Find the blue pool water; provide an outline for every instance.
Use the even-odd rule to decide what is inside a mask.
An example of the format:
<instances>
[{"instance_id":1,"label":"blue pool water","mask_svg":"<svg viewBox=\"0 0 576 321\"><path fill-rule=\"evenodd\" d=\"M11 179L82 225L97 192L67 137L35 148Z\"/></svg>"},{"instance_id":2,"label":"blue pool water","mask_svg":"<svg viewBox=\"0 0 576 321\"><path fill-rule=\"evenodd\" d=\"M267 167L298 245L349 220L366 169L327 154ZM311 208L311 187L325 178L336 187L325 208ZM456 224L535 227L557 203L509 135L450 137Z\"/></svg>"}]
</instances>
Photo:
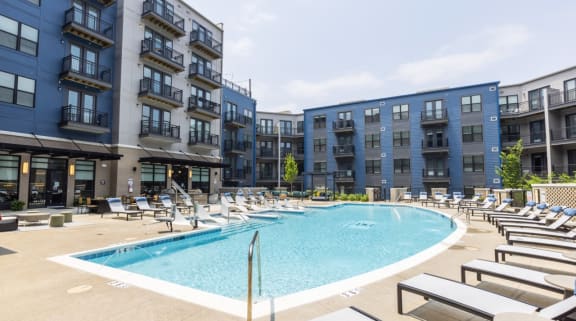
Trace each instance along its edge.
<instances>
[{"instance_id":1,"label":"blue pool water","mask_svg":"<svg viewBox=\"0 0 576 321\"><path fill-rule=\"evenodd\" d=\"M449 218L425 209L398 206L344 205L331 208L308 209L304 214L284 214L280 220L252 220L247 224L225 227L219 230L197 234L182 235L166 240L152 242L80 256L81 259L136 273L236 299L245 299L247 286L247 261L248 247L256 229L260 232L260 240L262 279L262 297L278 297L327 284L381 268L429 248L447 237L454 229ZM254 260L255 270L258 263Z\"/></svg>"}]
</instances>

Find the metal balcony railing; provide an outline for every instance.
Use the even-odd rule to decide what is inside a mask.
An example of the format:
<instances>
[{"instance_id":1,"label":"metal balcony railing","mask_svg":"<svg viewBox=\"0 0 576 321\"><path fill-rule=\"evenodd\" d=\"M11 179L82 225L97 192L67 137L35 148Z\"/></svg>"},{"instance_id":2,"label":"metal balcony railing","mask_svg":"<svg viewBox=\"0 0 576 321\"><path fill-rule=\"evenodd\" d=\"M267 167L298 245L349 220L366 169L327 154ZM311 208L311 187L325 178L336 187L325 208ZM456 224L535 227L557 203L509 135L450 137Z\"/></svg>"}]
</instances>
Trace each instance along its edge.
<instances>
[{"instance_id":1,"label":"metal balcony railing","mask_svg":"<svg viewBox=\"0 0 576 321\"><path fill-rule=\"evenodd\" d=\"M65 11L65 24L74 23L79 25L110 40L114 40L114 25L110 23L105 21L99 17L95 16L84 10L79 9L75 8L71 8Z\"/></svg>"},{"instance_id":2,"label":"metal balcony railing","mask_svg":"<svg viewBox=\"0 0 576 321\"><path fill-rule=\"evenodd\" d=\"M108 113L100 113L95 110L71 105L67 105L62 107L62 122L73 122L87 125L108 128Z\"/></svg>"},{"instance_id":3,"label":"metal balcony railing","mask_svg":"<svg viewBox=\"0 0 576 321\"><path fill-rule=\"evenodd\" d=\"M339 171L335 171L334 174L335 179L339 180L346 179L352 179L352 181L355 177L355 171L351 170L337 170Z\"/></svg>"},{"instance_id":4,"label":"metal balcony railing","mask_svg":"<svg viewBox=\"0 0 576 321\"><path fill-rule=\"evenodd\" d=\"M191 145L202 144L211 145L215 147L219 146L219 135L209 134L211 133L205 133L198 131L191 131L189 134L189 142Z\"/></svg>"},{"instance_id":5,"label":"metal balcony railing","mask_svg":"<svg viewBox=\"0 0 576 321\"><path fill-rule=\"evenodd\" d=\"M172 6L168 2L164 1L152 0L145 0L143 4L143 15L152 12L159 16L166 22L175 27L181 31L181 33L185 33L184 18L174 14L174 10Z\"/></svg>"},{"instance_id":6,"label":"metal balcony railing","mask_svg":"<svg viewBox=\"0 0 576 321\"><path fill-rule=\"evenodd\" d=\"M247 117L239 113L238 113L230 111L224 113L224 123L238 123L243 125L247 125L248 123Z\"/></svg>"},{"instance_id":7,"label":"metal balcony railing","mask_svg":"<svg viewBox=\"0 0 576 321\"><path fill-rule=\"evenodd\" d=\"M245 152L247 148L246 143L245 141L226 140L225 139L223 148L225 152L236 151Z\"/></svg>"},{"instance_id":8,"label":"metal balcony railing","mask_svg":"<svg viewBox=\"0 0 576 321\"><path fill-rule=\"evenodd\" d=\"M245 179L246 175L244 169L235 169L226 168L224 171L223 176L225 180L240 179Z\"/></svg>"},{"instance_id":9,"label":"metal balcony railing","mask_svg":"<svg viewBox=\"0 0 576 321\"><path fill-rule=\"evenodd\" d=\"M336 130L353 130L354 128L354 120L335 120L337 121L333 121L333 129Z\"/></svg>"},{"instance_id":10,"label":"metal balcony railing","mask_svg":"<svg viewBox=\"0 0 576 321\"><path fill-rule=\"evenodd\" d=\"M193 30L190 35L190 41L191 43L195 42L199 42L205 45L209 48L210 48L216 52L221 56L222 54L222 43L221 43L217 41L213 38L214 37L208 36L204 33L200 32L197 30Z\"/></svg>"},{"instance_id":11,"label":"metal balcony railing","mask_svg":"<svg viewBox=\"0 0 576 321\"><path fill-rule=\"evenodd\" d=\"M450 169L448 168L443 169L441 168L424 168L422 171L422 177L425 178L449 178L450 176Z\"/></svg>"},{"instance_id":12,"label":"metal balcony railing","mask_svg":"<svg viewBox=\"0 0 576 321\"><path fill-rule=\"evenodd\" d=\"M435 139L431 141L429 140L422 140L421 143L422 150L428 151L439 150L444 150L449 148L449 142L448 138L443 138L445 139L437 140Z\"/></svg>"},{"instance_id":13,"label":"metal balcony railing","mask_svg":"<svg viewBox=\"0 0 576 321\"><path fill-rule=\"evenodd\" d=\"M568 127L563 127L556 129L551 129L550 131L551 137L551 141L555 141L570 140L576 139L576 126L570 126Z\"/></svg>"},{"instance_id":14,"label":"metal balcony railing","mask_svg":"<svg viewBox=\"0 0 576 321\"><path fill-rule=\"evenodd\" d=\"M215 102L213 102L202 97L194 96L190 96L189 98L188 107L191 108L197 108L216 114L220 115L221 111L221 105Z\"/></svg>"},{"instance_id":15,"label":"metal balcony railing","mask_svg":"<svg viewBox=\"0 0 576 321\"><path fill-rule=\"evenodd\" d=\"M76 56L70 55L63 58L62 67L62 72L68 72L76 74L99 81L110 83L111 81L111 69L106 67Z\"/></svg>"},{"instance_id":16,"label":"metal balcony railing","mask_svg":"<svg viewBox=\"0 0 576 321\"><path fill-rule=\"evenodd\" d=\"M141 41L141 53L152 53L168 60L178 65L183 67L183 54L171 48L166 46L160 47L155 47L154 43L152 39L145 39Z\"/></svg>"},{"instance_id":17,"label":"metal balcony railing","mask_svg":"<svg viewBox=\"0 0 576 321\"><path fill-rule=\"evenodd\" d=\"M162 82L153 80L150 78L144 78L140 80L140 93L152 94L166 98L174 101L178 103L182 104L182 90L173 87L168 85L163 84Z\"/></svg>"},{"instance_id":18,"label":"metal balcony railing","mask_svg":"<svg viewBox=\"0 0 576 321\"><path fill-rule=\"evenodd\" d=\"M554 107L570 103L576 103L576 89L570 89L572 90L564 91L559 91L551 93L548 95L549 101L549 107Z\"/></svg>"},{"instance_id":19,"label":"metal balcony railing","mask_svg":"<svg viewBox=\"0 0 576 321\"><path fill-rule=\"evenodd\" d=\"M424 122L443 121L447 121L448 119L448 113L446 109L447 108L441 108L439 109L422 111L421 114L421 121Z\"/></svg>"},{"instance_id":20,"label":"metal balcony railing","mask_svg":"<svg viewBox=\"0 0 576 321\"><path fill-rule=\"evenodd\" d=\"M353 145L336 145L334 146L333 147L333 152L334 156L350 155L354 155L355 150L355 146Z\"/></svg>"},{"instance_id":21,"label":"metal balcony railing","mask_svg":"<svg viewBox=\"0 0 576 321\"><path fill-rule=\"evenodd\" d=\"M163 122L147 120L141 120L141 129L140 134L144 136L151 135L155 135L177 139L181 138L180 137L180 126L172 125L168 122Z\"/></svg>"},{"instance_id":22,"label":"metal balcony railing","mask_svg":"<svg viewBox=\"0 0 576 321\"><path fill-rule=\"evenodd\" d=\"M220 84L222 83L222 74L211 69L209 69L202 65L197 63L193 63L191 64L190 65L190 76L193 77L197 75L198 75L215 83Z\"/></svg>"}]
</instances>

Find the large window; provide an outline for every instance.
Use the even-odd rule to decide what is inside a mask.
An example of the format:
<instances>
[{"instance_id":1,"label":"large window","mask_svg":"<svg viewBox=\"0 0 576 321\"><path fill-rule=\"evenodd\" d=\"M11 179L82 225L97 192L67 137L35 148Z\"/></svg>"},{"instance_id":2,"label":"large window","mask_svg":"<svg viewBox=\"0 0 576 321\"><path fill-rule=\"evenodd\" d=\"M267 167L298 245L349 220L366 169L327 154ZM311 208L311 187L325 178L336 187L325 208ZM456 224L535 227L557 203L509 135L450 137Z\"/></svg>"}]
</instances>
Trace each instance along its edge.
<instances>
[{"instance_id":1,"label":"large window","mask_svg":"<svg viewBox=\"0 0 576 321\"><path fill-rule=\"evenodd\" d=\"M28 107L34 107L35 101L35 81L36 80L0 71L0 102L3 102L20 105Z\"/></svg>"},{"instance_id":2,"label":"large window","mask_svg":"<svg viewBox=\"0 0 576 321\"><path fill-rule=\"evenodd\" d=\"M393 134L393 146L396 147L409 146L410 144L410 132L408 131L395 131Z\"/></svg>"},{"instance_id":3,"label":"large window","mask_svg":"<svg viewBox=\"0 0 576 321\"><path fill-rule=\"evenodd\" d=\"M410 159L394 159L394 173L399 174L403 174L410 173Z\"/></svg>"},{"instance_id":4,"label":"large window","mask_svg":"<svg viewBox=\"0 0 576 321\"><path fill-rule=\"evenodd\" d=\"M94 6L85 1L77 0L73 0L74 14L74 22L82 25L92 30L99 32L101 28L100 23L100 10Z\"/></svg>"},{"instance_id":5,"label":"large window","mask_svg":"<svg viewBox=\"0 0 576 321\"><path fill-rule=\"evenodd\" d=\"M165 37L151 29L146 26L144 34L144 39L148 40L149 39L151 47L150 49L156 53L162 56L167 58L172 59L173 51L173 41L170 39Z\"/></svg>"},{"instance_id":6,"label":"large window","mask_svg":"<svg viewBox=\"0 0 576 321\"><path fill-rule=\"evenodd\" d=\"M365 137L365 147L368 148L379 148L380 146L380 134L378 133L373 133L371 134L366 134Z\"/></svg>"},{"instance_id":7,"label":"large window","mask_svg":"<svg viewBox=\"0 0 576 321\"><path fill-rule=\"evenodd\" d=\"M292 122L290 121L284 120L280 120L279 123L280 128L280 132L282 136L286 136L293 135L292 128Z\"/></svg>"},{"instance_id":8,"label":"large window","mask_svg":"<svg viewBox=\"0 0 576 321\"><path fill-rule=\"evenodd\" d=\"M161 191L165 189L167 185L167 169L165 165L151 164L147 164L143 163L141 166L141 194L150 195L155 195L161 193Z\"/></svg>"},{"instance_id":9,"label":"large window","mask_svg":"<svg viewBox=\"0 0 576 321\"><path fill-rule=\"evenodd\" d=\"M463 113L472 112L481 112L482 110L481 96L479 95L474 95L470 96L463 96L461 99L461 109Z\"/></svg>"},{"instance_id":10,"label":"large window","mask_svg":"<svg viewBox=\"0 0 576 321\"><path fill-rule=\"evenodd\" d=\"M326 116L324 115L320 115L318 116L314 116L313 121L313 127L316 129L322 128L326 128Z\"/></svg>"},{"instance_id":11,"label":"large window","mask_svg":"<svg viewBox=\"0 0 576 321\"><path fill-rule=\"evenodd\" d=\"M464 156L463 159L463 164L464 172L484 172L484 156L482 155L474 155L470 156Z\"/></svg>"},{"instance_id":12,"label":"large window","mask_svg":"<svg viewBox=\"0 0 576 321\"><path fill-rule=\"evenodd\" d=\"M96 113L96 96L88 93L75 90L69 89L67 99L67 106L69 107L68 116L68 120L76 122L90 125L97 124Z\"/></svg>"},{"instance_id":13,"label":"large window","mask_svg":"<svg viewBox=\"0 0 576 321\"><path fill-rule=\"evenodd\" d=\"M297 133L304 133L304 121L297 121Z\"/></svg>"},{"instance_id":14,"label":"large window","mask_svg":"<svg viewBox=\"0 0 576 321\"><path fill-rule=\"evenodd\" d=\"M75 198L81 196L84 198L89 197L94 198L95 178L95 162L91 161L77 160L75 163L75 173L74 192Z\"/></svg>"},{"instance_id":15,"label":"large window","mask_svg":"<svg viewBox=\"0 0 576 321\"><path fill-rule=\"evenodd\" d=\"M172 76L170 75L144 65L143 72L143 76L145 80L149 81L149 85L147 89L153 93L157 95L172 97L173 92L172 85Z\"/></svg>"},{"instance_id":16,"label":"large window","mask_svg":"<svg viewBox=\"0 0 576 321\"><path fill-rule=\"evenodd\" d=\"M572 138L576 137L576 114L565 115L566 131L566 138Z\"/></svg>"},{"instance_id":17,"label":"large window","mask_svg":"<svg viewBox=\"0 0 576 321\"><path fill-rule=\"evenodd\" d=\"M260 133L265 135L269 135L274 134L274 129L273 120L271 119L260 119L259 130Z\"/></svg>"},{"instance_id":18,"label":"large window","mask_svg":"<svg viewBox=\"0 0 576 321\"><path fill-rule=\"evenodd\" d=\"M37 55L38 39L38 30L32 27L1 15L0 16L0 45L33 55Z\"/></svg>"},{"instance_id":19,"label":"large window","mask_svg":"<svg viewBox=\"0 0 576 321\"><path fill-rule=\"evenodd\" d=\"M381 160L377 159L379 160L366 160L365 162L366 174L380 174L381 172Z\"/></svg>"},{"instance_id":20,"label":"large window","mask_svg":"<svg viewBox=\"0 0 576 321\"><path fill-rule=\"evenodd\" d=\"M314 162L314 172L317 173L326 173L327 171L327 162Z\"/></svg>"},{"instance_id":21,"label":"large window","mask_svg":"<svg viewBox=\"0 0 576 321\"><path fill-rule=\"evenodd\" d=\"M462 129L462 138L463 142L482 142L483 140L483 129L482 125L474 125L472 126L463 126Z\"/></svg>"},{"instance_id":22,"label":"large window","mask_svg":"<svg viewBox=\"0 0 576 321\"><path fill-rule=\"evenodd\" d=\"M499 97L499 103L500 111L503 113L516 113L519 111L518 96L516 95L511 95L507 96L503 96Z\"/></svg>"},{"instance_id":23,"label":"large window","mask_svg":"<svg viewBox=\"0 0 576 321\"><path fill-rule=\"evenodd\" d=\"M545 131L544 120L540 120L536 121L530 122L530 143L543 143L546 139L546 135Z\"/></svg>"},{"instance_id":24,"label":"large window","mask_svg":"<svg viewBox=\"0 0 576 321\"><path fill-rule=\"evenodd\" d=\"M199 120L200 119L190 118L190 137L191 141L203 143L208 144L212 144L211 137L211 122L207 121Z\"/></svg>"},{"instance_id":25,"label":"large window","mask_svg":"<svg viewBox=\"0 0 576 321\"><path fill-rule=\"evenodd\" d=\"M564 82L564 89L565 93L564 94L564 98L565 102L572 102L576 100L576 79L572 79Z\"/></svg>"},{"instance_id":26,"label":"large window","mask_svg":"<svg viewBox=\"0 0 576 321\"><path fill-rule=\"evenodd\" d=\"M142 121L141 134L152 134L165 136L172 137L179 137L179 133L173 133L171 123L171 112L149 106L147 105L142 105Z\"/></svg>"},{"instance_id":27,"label":"large window","mask_svg":"<svg viewBox=\"0 0 576 321\"><path fill-rule=\"evenodd\" d=\"M534 110L539 110L543 109L544 89L546 88L542 88L534 90L528 92L529 107L531 111Z\"/></svg>"},{"instance_id":28,"label":"large window","mask_svg":"<svg viewBox=\"0 0 576 321\"><path fill-rule=\"evenodd\" d=\"M425 113L423 119L427 120L444 119L446 115L443 113L445 112L443 106L443 100L436 100L432 101L426 101L425 104Z\"/></svg>"},{"instance_id":29,"label":"large window","mask_svg":"<svg viewBox=\"0 0 576 321\"><path fill-rule=\"evenodd\" d=\"M246 109L245 110L244 108L243 113L245 119L245 123L248 124L252 124L253 122L253 114L252 110Z\"/></svg>"},{"instance_id":30,"label":"large window","mask_svg":"<svg viewBox=\"0 0 576 321\"><path fill-rule=\"evenodd\" d=\"M0 209L6 210L10 208L10 203L14 200L18 200L19 181L18 179L19 175L19 171L20 157L16 156L4 155L0 155Z\"/></svg>"},{"instance_id":31,"label":"large window","mask_svg":"<svg viewBox=\"0 0 576 321\"><path fill-rule=\"evenodd\" d=\"M191 180L192 182L192 189L200 189L204 193L210 193L210 168L198 167L192 167L192 176Z\"/></svg>"},{"instance_id":32,"label":"large window","mask_svg":"<svg viewBox=\"0 0 576 321\"><path fill-rule=\"evenodd\" d=\"M378 108L369 108L364 110L365 123L375 123L380 122L380 109Z\"/></svg>"},{"instance_id":33,"label":"large window","mask_svg":"<svg viewBox=\"0 0 576 321\"><path fill-rule=\"evenodd\" d=\"M393 105L392 107L393 119L396 120L405 120L409 119L409 105L407 104L400 104L398 105Z\"/></svg>"},{"instance_id":34,"label":"large window","mask_svg":"<svg viewBox=\"0 0 576 321\"><path fill-rule=\"evenodd\" d=\"M326 150L326 138L318 138L313 140L314 152L325 152Z\"/></svg>"},{"instance_id":35,"label":"large window","mask_svg":"<svg viewBox=\"0 0 576 321\"><path fill-rule=\"evenodd\" d=\"M515 142L519 140L520 138L520 125L518 124L512 124L508 125L502 125L501 128L501 139L503 143Z\"/></svg>"}]
</instances>

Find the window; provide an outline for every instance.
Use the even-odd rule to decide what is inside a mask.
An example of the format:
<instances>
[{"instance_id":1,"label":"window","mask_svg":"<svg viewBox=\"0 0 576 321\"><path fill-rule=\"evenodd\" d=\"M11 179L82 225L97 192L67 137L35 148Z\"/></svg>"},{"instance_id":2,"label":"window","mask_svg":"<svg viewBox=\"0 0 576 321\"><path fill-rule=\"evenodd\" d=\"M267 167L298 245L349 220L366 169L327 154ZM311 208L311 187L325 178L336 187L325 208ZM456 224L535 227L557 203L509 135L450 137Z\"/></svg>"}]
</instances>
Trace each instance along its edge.
<instances>
[{"instance_id":1,"label":"window","mask_svg":"<svg viewBox=\"0 0 576 321\"><path fill-rule=\"evenodd\" d=\"M40 6L40 0L26 0L29 2L38 6Z\"/></svg>"},{"instance_id":2,"label":"window","mask_svg":"<svg viewBox=\"0 0 576 321\"><path fill-rule=\"evenodd\" d=\"M314 162L314 172L319 173L323 173L327 172L327 162Z\"/></svg>"},{"instance_id":3,"label":"window","mask_svg":"<svg viewBox=\"0 0 576 321\"><path fill-rule=\"evenodd\" d=\"M318 116L314 116L313 120L314 128L315 129L326 128L326 117L325 115L322 115Z\"/></svg>"},{"instance_id":4,"label":"window","mask_svg":"<svg viewBox=\"0 0 576 321\"><path fill-rule=\"evenodd\" d=\"M325 152L326 150L326 138L318 138L313 140L314 152Z\"/></svg>"},{"instance_id":5,"label":"window","mask_svg":"<svg viewBox=\"0 0 576 321\"><path fill-rule=\"evenodd\" d=\"M273 146L273 142L271 141L259 141L259 151L260 149L259 156L262 157L273 157L275 156Z\"/></svg>"},{"instance_id":6,"label":"window","mask_svg":"<svg viewBox=\"0 0 576 321\"><path fill-rule=\"evenodd\" d=\"M564 98L565 102L571 102L576 101L576 79L572 79L564 82Z\"/></svg>"},{"instance_id":7,"label":"window","mask_svg":"<svg viewBox=\"0 0 576 321\"><path fill-rule=\"evenodd\" d=\"M546 153L535 153L531 155L531 170L533 174L540 176L545 176L547 173L547 158Z\"/></svg>"},{"instance_id":8,"label":"window","mask_svg":"<svg viewBox=\"0 0 576 321\"><path fill-rule=\"evenodd\" d=\"M259 129L261 134L264 134L269 135L274 134L274 129L273 120L271 119L260 119Z\"/></svg>"},{"instance_id":9,"label":"window","mask_svg":"<svg viewBox=\"0 0 576 321\"><path fill-rule=\"evenodd\" d=\"M0 209L7 210L5 209L10 209L11 202L18 199L19 193L19 178L20 158L19 156L5 155L0 155Z\"/></svg>"},{"instance_id":10,"label":"window","mask_svg":"<svg viewBox=\"0 0 576 321\"><path fill-rule=\"evenodd\" d=\"M304 142L297 142L296 145L296 154L303 155L304 153Z\"/></svg>"},{"instance_id":11,"label":"window","mask_svg":"<svg viewBox=\"0 0 576 321\"><path fill-rule=\"evenodd\" d=\"M95 178L95 162L93 161L76 160L75 164L74 191L75 197L81 196L84 198L89 197L94 198Z\"/></svg>"},{"instance_id":12,"label":"window","mask_svg":"<svg viewBox=\"0 0 576 321\"><path fill-rule=\"evenodd\" d=\"M290 142L282 141L280 145L280 148L282 157L285 157L288 153L292 153L292 143Z\"/></svg>"},{"instance_id":13,"label":"window","mask_svg":"<svg viewBox=\"0 0 576 321\"><path fill-rule=\"evenodd\" d=\"M214 105L216 104L212 103L211 96L211 92L201 88L195 86L191 86L191 98L193 98L196 105L197 106L201 108L208 109L212 109ZM219 108L216 112L220 113Z\"/></svg>"},{"instance_id":14,"label":"window","mask_svg":"<svg viewBox=\"0 0 576 321\"><path fill-rule=\"evenodd\" d=\"M257 166L258 166L259 178L262 179L271 179L276 178L274 167L274 163L258 163Z\"/></svg>"},{"instance_id":15,"label":"window","mask_svg":"<svg viewBox=\"0 0 576 321\"><path fill-rule=\"evenodd\" d=\"M297 133L304 133L304 121L297 121Z\"/></svg>"},{"instance_id":16,"label":"window","mask_svg":"<svg viewBox=\"0 0 576 321\"><path fill-rule=\"evenodd\" d=\"M393 120L405 120L409 119L409 105L407 104L401 104L397 105L392 105Z\"/></svg>"},{"instance_id":17,"label":"window","mask_svg":"<svg viewBox=\"0 0 576 321\"><path fill-rule=\"evenodd\" d=\"M543 143L546 139L544 127L544 120L540 120L536 121L530 122L530 142L533 143Z\"/></svg>"},{"instance_id":18,"label":"window","mask_svg":"<svg viewBox=\"0 0 576 321\"><path fill-rule=\"evenodd\" d=\"M252 140L253 136L251 135L245 134L244 137L244 144L247 150L252 148L253 138Z\"/></svg>"},{"instance_id":19,"label":"window","mask_svg":"<svg viewBox=\"0 0 576 321\"><path fill-rule=\"evenodd\" d=\"M145 43L149 46L149 50L154 52L163 57L170 59L172 59L173 55L173 40L166 38L160 34L147 27L146 26L144 34Z\"/></svg>"},{"instance_id":20,"label":"window","mask_svg":"<svg viewBox=\"0 0 576 321\"><path fill-rule=\"evenodd\" d=\"M499 97L499 103L500 111L503 113L516 113L519 111L518 96L516 95L511 95L507 96L503 96Z\"/></svg>"},{"instance_id":21,"label":"window","mask_svg":"<svg viewBox=\"0 0 576 321\"><path fill-rule=\"evenodd\" d=\"M163 110L146 105L142 105L142 121L141 134L153 134L171 137L173 136L171 129L171 112Z\"/></svg>"},{"instance_id":22,"label":"window","mask_svg":"<svg viewBox=\"0 0 576 321\"><path fill-rule=\"evenodd\" d=\"M365 147L368 148L379 148L380 146L380 134L378 133L373 133L371 134L366 134L365 137Z\"/></svg>"},{"instance_id":23,"label":"window","mask_svg":"<svg viewBox=\"0 0 576 321\"><path fill-rule=\"evenodd\" d=\"M67 115L69 119L67 120L90 125L94 125L98 124L98 120L96 118L96 96L92 94L87 93L75 90L70 89L68 90L67 103L68 111Z\"/></svg>"},{"instance_id":24,"label":"window","mask_svg":"<svg viewBox=\"0 0 576 321\"><path fill-rule=\"evenodd\" d=\"M73 0L74 14L74 22L75 22L97 32L99 32L101 28L100 23L100 13L99 9L83 1L77 0Z\"/></svg>"},{"instance_id":25,"label":"window","mask_svg":"<svg viewBox=\"0 0 576 321\"><path fill-rule=\"evenodd\" d=\"M472 126L463 126L462 129L462 138L463 142L482 142L483 140L483 126L481 125L474 125Z\"/></svg>"},{"instance_id":26,"label":"window","mask_svg":"<svg viewBox=\"0 0 576 321\"><path fill-rule=\"evenodd\" d=\"M30 107L34 107L35 99L35 81L36 80L0 71L0 102L4 102L14 104Z\"/></svg>"},{"instance_id":27,"label":"window","mask_svg":"<svg viewBox=\"0 0 576 321\"><path fill-rule=\"evenodd\" d=\"M443 101L441 100L436 100L432 101L426 101L425 104L425 113L422 118L423 120L427 120L444 119L445 117L443 105Z\"/></svg>"},{"instance_id":28,"label":"window","mask_svg":"<svg viewBox=\"0 0 576 321\"><path fill-rule=\"evenodd\" d=\"M291 121L281 120L279 121L280 131L280 132L282 136L288 136L293 134L292 131L292 123Z\"/></svg>"},{"instance_id":29,"label":"window","mask_svg":"<svg viewBox=\"0 0 576 321\"><path fill-rule=\"evenodd\" d=\"M484 172L484 156L482 155L475 155L471 156L464 156L463 159L463 164L464 172Z\"/></svg>"},{"instance_id":30,"label":"window","mask_svg":"<svg viewBox=\"0 0 576 321\"><path fill-rule=\"evenodd\" d=\"M410 144L410 132L408 131L395 131L393 134L393 147L409 146Z\"/></svg>"},{"instance_id":31,"label":"window","mask_svg":"<svg viewBox=\"0 0 576 321\"><path fill-rule=\"evenodd\" d=\"M399 174L403 174L410 173L410 159L394 159L394 173Z\"/></svg>"},{"instance_id":32,"label":"window","mask_svg":"<svg viewBox=\"0 0 576 321\"><path fill-rule=\"evenodd\" d=\"M245 110L244 108L243 113L245 119L245 123L248 124L252 124L253 120L253 114L252 110L246 109Z\"/></svg>"},{"instance_id":33,"label":"window","mask_svg":"<svg viewBox=\"0 0 576 321\"><path fill-rule=\"evenodd\" d=\"M502 142L506 143L511 142L517 142L520 138L520 126L517 124L513 124L509 125L501 125L501 138Z\"/></svg>"},{"instance_id":34,"label":"window","mask_svg":"<svg viewBox=\"0 0 576 321\"><path fill-rule=\"evenodd\" d=\"M470 112L481 112L482 110L481 97L480 95L474 95L470 96L463 96L461 99L461 109L463 113Z\"/></svg>"},{"instance_id":35,"label":"window","mask_svg":"<svg viewBox=\"0 0 576 321\"><path fill-rule=\"evenodd\" d=\"M165 165L151 164L141 163L141 189L140 193L146 195L155 195L159 193L166 188L167 173L167 169Z\"/></svg>"},{"instance_id":36,"label":"window","mask_svg":"<svg viewBox=\"0 0 576 321\"><path fill-rule=\"evenodd\" d=\"M425 133L425 145L422 146L424 147L431 148L435 148L448 147L448 140L444 138L444 134L443 130L439 129L430 129L432 130L427 130Z\"/></svg>"},{"instance_id":37,"label":"window","mask_svg":"<svg viewBox=\"0 0 576 321\"><path fill-rule=\"evenodd\" d=\"M75 44L70 44L70 70L76 73L86 75L92 78L97 78L98 68L98 54L96 51L85 48Z\"/></svg>"},{"instance_id":38,"label":"window","mask_svg":"<svg viewBox=\"0 0 576 321\"><path fill-rule=\"evenodd\" d=\"M143 76L145 81L146 79L148 83L148 87L146 89L157 95L172 97L173 90L172 85L172 76L170 75L154 69L144 65L143 72Z\"/></svg>"},{"instance_id":39,"label":"window","mask_svg":"<svg viewBox=\"0 0 576 321\"><path fill-rule=\"evenodd\" d=\"M192 118L190 120L190 142L194 142L208 144L212 144L211 137L211 122Z\"/></svg>"},{"instance_id":40,"label":"window","mask_svg":"<svg viewBox=\"0 0 576 321\"><path fill-rule=\"evenodd\" d=\"M192 175L191 181L192 183L192 189L200 189L204 193L210 193L210 168L200 167L191 167Z\"/></svg>"},{"instance_id":41,"label":"window","mask_svg":"<svg viewBox=\"0 0 576 321\"><path fill-rule=\"evenodd\" d=\"M565 116L566 128L566 138L572 138L576 137L576 114L573 114Z\"/></svg>"},{"instance_id":42,"label":"window","mask_svg":"<svg viewBox=\"0 0 576 321\"><path fill-rule=\"evenodd\" d=\"M211 31L206 29L206 28L195 21L193 21L192 24L192 28L193 32L198 40L207 44L212 45L212 33Z\"/></svg>"},{"instance_id":43,"label":"window","mask_svg":"<svg viewBox=\"0 0 576 321\"><path fill-rule=\"evenodd\" d=\"M541 88L539 89L533 90L528 92L529 106L530 110L539 110L543 109L544 89L546 88Z\"/></svg>"},{"instance_id":44,"label":"window","mask_svg":"<svg viewBox=\"0 0 576 321\"><path fill-rule=\"evenodd\" d=\"M212 61L205 59L202 57L195 54L193 54L192 57L192 61L191 72L194 72L203 76L209 79L213 79L213 68Z\"/></svg>"},{"instance_id":45,"label":"window","mask_svg":"<svg viewBox=\"0 0 576 321\"><path fill-rule=\"evenodd\" d=\"M365 117L365 123L375 123L380 122L380 109L378 108L367 108L369 109L365 109L364 113Z\"/></svg>"},{"instance_id":46,"label":"window","mask_svg":"<svg viewBox=\"0 0 576 321\"><path fill-rule=\"evenodd\" d=\"M377 159L379 160L366 160L365 162L366 174L380 174L381 172L381 160Z\"/></svg>"},{"instance_id":47,"label":"window","mask_svg":"<svg viewBox=\"0 0 576 321\"><path fill-rule=\"evenodd\" d=\"M32 27L1 15L0 16L0 45L32 55L37 55L38 39L38 30Z\"/></svg>"}]
</instances>

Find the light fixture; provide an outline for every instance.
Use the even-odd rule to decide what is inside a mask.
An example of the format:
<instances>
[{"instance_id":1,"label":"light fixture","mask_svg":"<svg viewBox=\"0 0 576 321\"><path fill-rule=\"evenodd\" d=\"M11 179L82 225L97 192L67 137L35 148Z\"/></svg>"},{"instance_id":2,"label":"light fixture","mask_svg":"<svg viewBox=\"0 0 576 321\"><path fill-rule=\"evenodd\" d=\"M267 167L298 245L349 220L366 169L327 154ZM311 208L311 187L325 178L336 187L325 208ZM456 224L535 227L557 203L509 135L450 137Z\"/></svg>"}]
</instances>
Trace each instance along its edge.
<instances>
[{"instance_id":1,"label":"light fixture","mask_svg":"<svg viewBox=\"0 0 576 321\"><path fill-rule=\"evenodd\" d=\"M104 168L105 168L109 165L106 163L101 163L101 167Z\"/></svg>"},{"instance_id":2,"label":"light fixture","mask_svg":"<svg viewBox=\"0 0 576 321\"><path fill-rule=\"evenodd\" d=\"M75 164L70 164L69 167L69 176L74 176L75 174Z\"/></svg>"},{"instance_id":3,"label":"light fixture","mask_svg":"<svg viewBox=\"0 0 576 321\"><path fill-rule=\"evenodd\" d=\"M29 163L28 161L24 161L22 164L22 174L28 174L29 172Z\"/></svg>"},{"instance_id":4,"label":"light fixture","mask_svg":"<svg viewBox=\"0 0 576 321\"><path fill-rule=\"evenodd\" d=\"M171 169L169 169L167 175L168 173L168 177L171 178L173 173L173 170Z\"/></svg>"},{"instance_id":5,"label":"light fixture","mask_svg":"<svg viewBox=\"0 0 576 321\"><path fill-rule=\"evenodd\" d=\"M190 168L188 171L188 175L191 180L192 177L192 171Z\"/></svg>"}]
</instances>

